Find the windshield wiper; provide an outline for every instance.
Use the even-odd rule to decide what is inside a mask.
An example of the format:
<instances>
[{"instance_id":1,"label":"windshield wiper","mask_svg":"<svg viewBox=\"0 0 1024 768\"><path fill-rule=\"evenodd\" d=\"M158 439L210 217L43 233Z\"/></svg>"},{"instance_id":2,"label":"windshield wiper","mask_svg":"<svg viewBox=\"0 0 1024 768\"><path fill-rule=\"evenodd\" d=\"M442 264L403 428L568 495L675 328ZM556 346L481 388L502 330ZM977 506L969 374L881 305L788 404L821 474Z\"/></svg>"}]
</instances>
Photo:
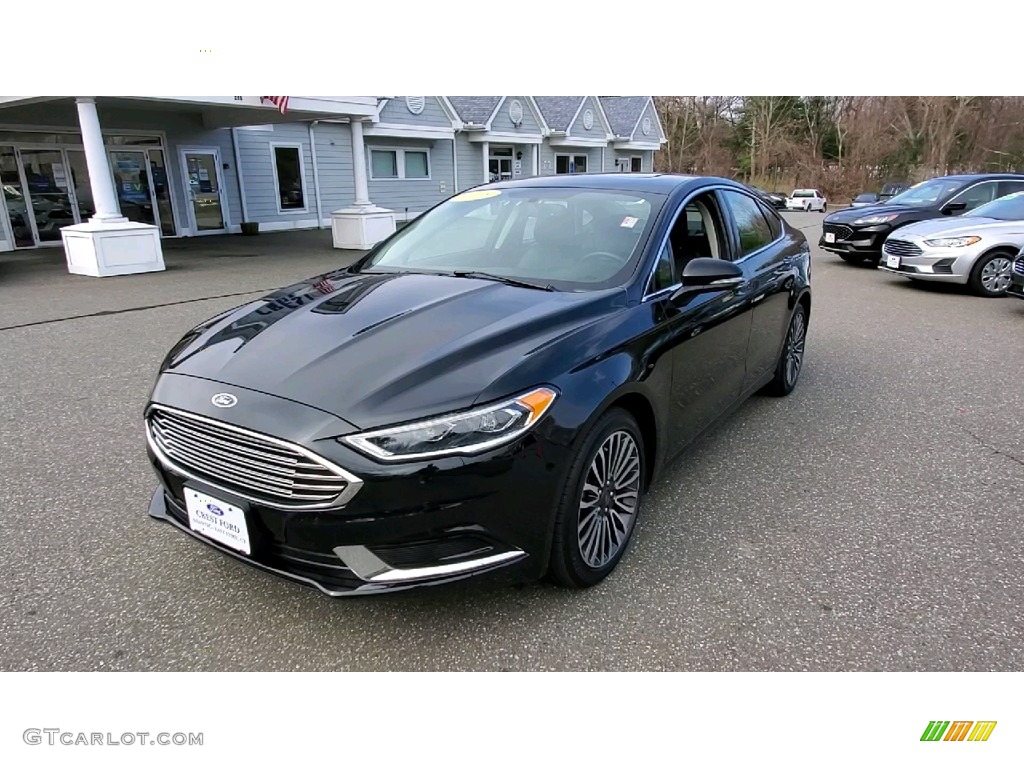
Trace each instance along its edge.
<instances>
[{"instance_id":1,"label":"windshield wiper","mask_svg":"<svg viewBox=\"0 0 1024 768\"><path fill-rule=\"evenodd\" d=\"M505 276L480 271L468 270L457 270L446 274L456 277L490 280L510 285L521 287L547 291L555 291L556 289L550 285L542 285Z\"/></svg>"}]
</instances>

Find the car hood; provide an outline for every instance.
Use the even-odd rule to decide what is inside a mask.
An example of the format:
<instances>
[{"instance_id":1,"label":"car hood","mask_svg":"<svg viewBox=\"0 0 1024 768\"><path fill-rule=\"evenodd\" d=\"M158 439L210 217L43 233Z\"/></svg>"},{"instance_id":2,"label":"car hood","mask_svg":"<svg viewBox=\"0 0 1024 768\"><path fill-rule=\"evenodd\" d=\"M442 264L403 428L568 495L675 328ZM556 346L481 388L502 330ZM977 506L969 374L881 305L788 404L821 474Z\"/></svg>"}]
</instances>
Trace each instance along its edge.
<instances>
[{"instance_id":1,"label":"car hood","mask_svg":"<svg viewBox=\"0 0 1024 768\"><path fill-rule=\"evenodd\" d=\"M921 220L933 218L940 215L936 209L930 207L926 208L901 205L881 204L870 204L854 208L841 210L827 216L825 221L829 223L851 223L855 220L860 218L878 214L884 215L897 214L903 219L914 218Z\"/></svg>"},{"instance_id":2,"label":"car hood","mask_svg":"<svg viewBox=\"0 0 1024 768\"><path fill-rule=\"evenodd\" d=\"M363 430L471 406L497 378L523 389L547 382L531 378L559 374L526 364L544 348L592 322L626 307L624 289L595 292L547 292L476 279L420 274L373 274L338 271L286 288L206 322L186 335L164 360L163 372L194 376L275 395L327 411ZM527 371L520 383L512 373L518 366ZM576 361L564 360L566 370Z\"/></svg>"},{"instance_id":3,"label":"car hood","mask_svg":"<svg viewBox=\"0 0 1024 768\"><path fill-rule=\"evenodd\" d=\"M950 237L969 235L989 236L1019 235L1024 232L1024 221L1010 221L981 217L945 217L908 225L899 229L899 237L903 238L907 236Z\"/></svg>"}]
</instances>

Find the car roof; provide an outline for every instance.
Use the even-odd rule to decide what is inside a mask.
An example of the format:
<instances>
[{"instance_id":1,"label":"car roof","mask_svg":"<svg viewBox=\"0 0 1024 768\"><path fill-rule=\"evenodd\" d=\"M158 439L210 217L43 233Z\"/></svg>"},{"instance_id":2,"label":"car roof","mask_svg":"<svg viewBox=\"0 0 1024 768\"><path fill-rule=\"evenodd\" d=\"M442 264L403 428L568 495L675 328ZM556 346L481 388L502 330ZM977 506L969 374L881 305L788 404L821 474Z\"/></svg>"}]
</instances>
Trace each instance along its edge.
<instances>
[{"instance_id":1,"label":"car roof","mask_svg":"<svg viewBox=\"0 0 1024 768\"><path fill-rule=\"evenodd\" d=\"M942 179L947 180L970 181L990 179L1008 179L1015 180L1024 179L1024 174L1018 173L1006 172L1002 173L957 174L931 178L927 181Z\"/></svg>"},{"instance_id":2,"label":"car roof","mask_svg":"<svg viewBox=\"0 0 1024 768\"><path fill-rule=\"evenodd\" d=\"M710 183L729 185L741 189L750 189L735 181L719 177L686 175L663 173L618 173L566 174L534 177L490 183L476 187L476 189L541 188L570 188L603 189L668 195L681 188L698 187Z\"/></svg>"}]
</instances>

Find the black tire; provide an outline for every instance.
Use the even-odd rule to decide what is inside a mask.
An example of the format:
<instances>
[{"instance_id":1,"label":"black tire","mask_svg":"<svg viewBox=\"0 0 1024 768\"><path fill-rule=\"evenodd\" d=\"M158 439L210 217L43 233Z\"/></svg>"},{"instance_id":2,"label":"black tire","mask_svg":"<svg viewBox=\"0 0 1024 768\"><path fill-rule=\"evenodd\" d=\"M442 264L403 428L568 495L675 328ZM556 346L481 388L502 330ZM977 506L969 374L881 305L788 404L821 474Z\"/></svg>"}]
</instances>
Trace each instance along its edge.
<instances>
[{"instance_id":1,"label":"black tire","mask_svg":"<svg viewBox=\"0 0 1024 768\"><path fill-rule=\"evenodd\" d=\"M562 586L572 588L586 588L596 585L612 572L627 549L642 506L646 461L641 431L634 417L624 409L613 408L601 416L580 443L573 456L565 484L556 508L555 527L548 573L549 579ZM619 499L612 502L613 510L606 513L602 504L607 497L586 490L590 512L585 512L585 490L591 487L598 455L610 444L626 446L624 435L632 442L636 457L635 505L631 516L625 522ZM611 546L606 547L602 526L619 535L614 551ZM590 563L581 538L589 544L595 544L597 535L601 537L601 551L590 553ZM633 470L631 457L625 467L629 469L628 477L632 477ZM607 560L596 564L591 563L607 554ZM603 514L609 523L598 522ZM613 532L609 530L607 539L610 544ZM633 483L629 482L628 491L633 493ZM624 524L621 531L615 521ZM592 525L584 528L589 518Z\"/></svg>"},{"instance_id":2,"label":"black tire","mask_svg":"<svg viewBox=\"0 0 1024 768\"><path fill-rule=\"evenodd\" d=\"M772 396L781 397L789 395L795 387L802 369L808 322L807 312L804 303L799 303L794 311L772 381L765 387L764 392Z\"/></svg>"},{"instance_id":3,"label":"black tire","mask_svg":"<svg viewBox=\"0 0 1024 768\"><path fill-rule=\"evenodd\" d=\"M1012 265L1016 254L1006 251L997 250L983 255L975 264L969 277L968 284L972 291L980 296L988 298L998 298L1004 296L1011 280ZM985 273L987 268L992 269L993 262L999 260L1005 261L1005 270L1000 270L997 278ZM998 287L992 288L994 280Z\"/></svg>"},{"instance_id":4,"label":"black tire","mask_svg":"<svg viewBox=\"0 0 1024 768\"><path fill-rule=\"evenodd\" d=\"M824 203L821 210L822 210L822 213L826 213L827 211L827 203Z\"/></svg>"}]
</instances>

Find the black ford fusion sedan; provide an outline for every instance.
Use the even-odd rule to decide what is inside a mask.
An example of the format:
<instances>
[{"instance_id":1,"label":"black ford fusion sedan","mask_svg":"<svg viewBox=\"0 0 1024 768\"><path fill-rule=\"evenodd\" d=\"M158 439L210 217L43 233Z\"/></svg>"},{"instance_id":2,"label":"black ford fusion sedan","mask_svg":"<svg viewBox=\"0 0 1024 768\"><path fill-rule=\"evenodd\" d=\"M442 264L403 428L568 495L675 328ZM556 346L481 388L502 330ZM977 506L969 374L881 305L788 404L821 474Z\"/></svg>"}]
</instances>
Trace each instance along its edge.
<instances>
[{"instance_id":1,"label":"black ford fusion sedan","mask_svg":"<svg viewBox=\"0 0 1024 768\"><path fill-rule=\"evenodd\" d=\"M381 243L353 266L310 279L215 317L188 332L165 358L144 416L149 455L161 481L149 513L239 559L337 596L378 592L443 582L491 571L519 581L544 576L571 588L593 586L613 570L628 546L647 490L663 465L758 389L785 396L795 387L802 364L810 310L809 251L805 240L751 190L725 179L664 175L596 174L494 183L453 196Z\"/></svg>"},{"instance_id":2,"label":"black ford fusion sedan","mask_svg":"<svg viewBox=\"0 0 1024 768\"><path fill-rule=\"evenodd\" d=\"M952 215L961 215L999 197L1024 190L1024 174L973 174L941 177L922 182L878 204L864 207L856 206L830 214L824 219L819 247L838 255L845 261L856 264L865 262L878 267L882 257L882 249L886 239L893 231L905 225Z\"/></svg>"}]
</instances>

